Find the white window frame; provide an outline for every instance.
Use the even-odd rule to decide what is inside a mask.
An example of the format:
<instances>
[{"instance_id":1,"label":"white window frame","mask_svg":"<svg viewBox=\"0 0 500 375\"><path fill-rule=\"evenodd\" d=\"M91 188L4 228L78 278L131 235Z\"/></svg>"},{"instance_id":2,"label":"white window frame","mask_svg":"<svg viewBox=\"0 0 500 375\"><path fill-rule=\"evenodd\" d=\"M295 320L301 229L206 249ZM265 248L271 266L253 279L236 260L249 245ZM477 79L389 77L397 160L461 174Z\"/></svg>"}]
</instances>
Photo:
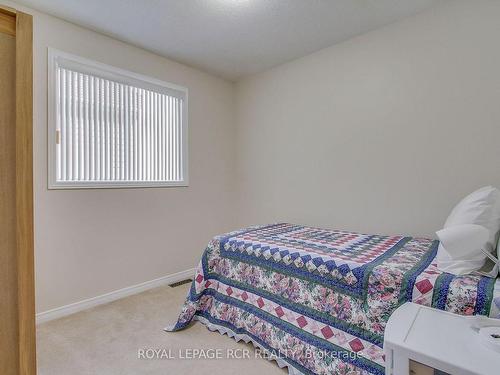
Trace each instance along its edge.
<instances>
[{"instance_id":1,"label":"white window frame","mask_svg":"<svg viewBox=\"0 0 500 375\"><path fill-rule=\"evenodd\" d=\"M48 52L48 189L125 188L166 187L188 187L188 89L184 87L132 72L63 52L49 47ZM118 82L182 98L183 102L181 131L182 141L182 181L100 181L96 182L90 181L57 181L56 156L57 117L58 105L56 86L56 71L59 66L83 73Z\"/></svg>"}]
</instances>

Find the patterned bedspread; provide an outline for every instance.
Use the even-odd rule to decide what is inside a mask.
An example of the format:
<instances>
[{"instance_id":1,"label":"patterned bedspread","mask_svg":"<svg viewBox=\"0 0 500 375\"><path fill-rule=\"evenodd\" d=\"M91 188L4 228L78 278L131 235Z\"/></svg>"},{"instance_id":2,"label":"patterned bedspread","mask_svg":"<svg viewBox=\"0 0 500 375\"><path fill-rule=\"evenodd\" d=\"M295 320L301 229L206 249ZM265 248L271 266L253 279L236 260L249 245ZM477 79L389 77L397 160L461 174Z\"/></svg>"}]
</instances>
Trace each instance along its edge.
<instances>
[{"instance_id":1,"label":"patterned bedspread","mask_svg":"<svg viewBox=\"0 0 500 375\"><path fill-rule=\"evenodd\" d=\"M495 280L477 276L455 276L440 272L432 262L436 254L438 241L413 237L369 235L321 229L283 223L249 228L216 237L208 244L177 323L168 330L175 331L185 328L193 319L199 320L211 328L250 341L283 364L287 365L291 373L318 374L384 374L383 336L386 323L392 312L403 303L410 301L461 314L497 315L498 310L493 302L494 295L500 294L495 288ZM496 301L500 306L500 297Z\"/></svg>"}]
</instances>

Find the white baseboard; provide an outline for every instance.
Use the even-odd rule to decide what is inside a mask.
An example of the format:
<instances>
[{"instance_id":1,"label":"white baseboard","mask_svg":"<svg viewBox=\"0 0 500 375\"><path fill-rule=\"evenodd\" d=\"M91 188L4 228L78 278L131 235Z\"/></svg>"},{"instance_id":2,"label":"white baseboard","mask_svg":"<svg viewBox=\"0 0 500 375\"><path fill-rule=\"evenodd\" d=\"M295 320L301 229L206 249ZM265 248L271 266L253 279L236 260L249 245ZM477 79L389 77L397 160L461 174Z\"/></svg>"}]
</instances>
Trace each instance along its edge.
<instances>
[{"instance_id":1,"label":"white baseboard","mask_svg":"<svg viewBox=\"0 0 500 375\"><path fill-rule=\"evenodd\" d=\"M36 314L36 324L47 322L56 319L103 304L107 303L132 295L160 286L172 284L193 277L196 269L192 268L184 271L179 272L159 278L128 287L91 298L60 307Z\"/></svg>"}]
</instances>

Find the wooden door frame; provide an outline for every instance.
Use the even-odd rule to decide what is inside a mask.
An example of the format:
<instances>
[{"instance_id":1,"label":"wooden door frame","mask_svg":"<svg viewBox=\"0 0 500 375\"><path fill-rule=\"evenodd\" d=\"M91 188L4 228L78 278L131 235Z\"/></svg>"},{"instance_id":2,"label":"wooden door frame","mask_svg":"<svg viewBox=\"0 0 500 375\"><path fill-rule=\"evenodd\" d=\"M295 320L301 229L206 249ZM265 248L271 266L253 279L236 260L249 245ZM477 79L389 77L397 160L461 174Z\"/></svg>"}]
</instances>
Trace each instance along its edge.
<instances>
[{"instance_id":1,"label":"wooden door frame","mask_svg":"<svg viewBox=\"0 0 500 375\"><path fill-rule=\"evenodd\" d=\"M16 168L16 239L17 261L18 329L19 375L36 375L36 342L34 276L33 184L33 57L32 16L8 7L0 6L0 15L1 21L0 31L15 36L16 41L15 46L16 51L15 98L16 102L15 141L16 152L15 156Z\"/></svg>"}]
</instances>

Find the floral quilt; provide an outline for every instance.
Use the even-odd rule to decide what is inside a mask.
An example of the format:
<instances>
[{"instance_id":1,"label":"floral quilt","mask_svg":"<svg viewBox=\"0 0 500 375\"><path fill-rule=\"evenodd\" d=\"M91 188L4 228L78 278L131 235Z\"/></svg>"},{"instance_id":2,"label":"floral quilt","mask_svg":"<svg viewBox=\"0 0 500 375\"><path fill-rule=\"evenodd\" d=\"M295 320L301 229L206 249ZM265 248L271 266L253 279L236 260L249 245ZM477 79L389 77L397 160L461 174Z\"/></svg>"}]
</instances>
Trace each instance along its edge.
<instances>
[{"instance_id":1,"label":"floral quilt","mask_svg":"<svg viewBox=\"0 0 500 375\"><path fill-rule=\"evenodd\" d=\"M290 373L317 374L384 374L383 334L385 326L391 313L402 304L409 301L465 315L493 315L494 295L500 294L495 288L495 280L473 275L455 276L439 271L433 261L437 251L438 241L422 238L370 235L281 223L248 228L216 237L210 241L203 255L178 321L168 330L175 331L185 328L192 320L198 320L213 329L239 337L244 337L289 368Z\"/></svg>"}]
</instances>

